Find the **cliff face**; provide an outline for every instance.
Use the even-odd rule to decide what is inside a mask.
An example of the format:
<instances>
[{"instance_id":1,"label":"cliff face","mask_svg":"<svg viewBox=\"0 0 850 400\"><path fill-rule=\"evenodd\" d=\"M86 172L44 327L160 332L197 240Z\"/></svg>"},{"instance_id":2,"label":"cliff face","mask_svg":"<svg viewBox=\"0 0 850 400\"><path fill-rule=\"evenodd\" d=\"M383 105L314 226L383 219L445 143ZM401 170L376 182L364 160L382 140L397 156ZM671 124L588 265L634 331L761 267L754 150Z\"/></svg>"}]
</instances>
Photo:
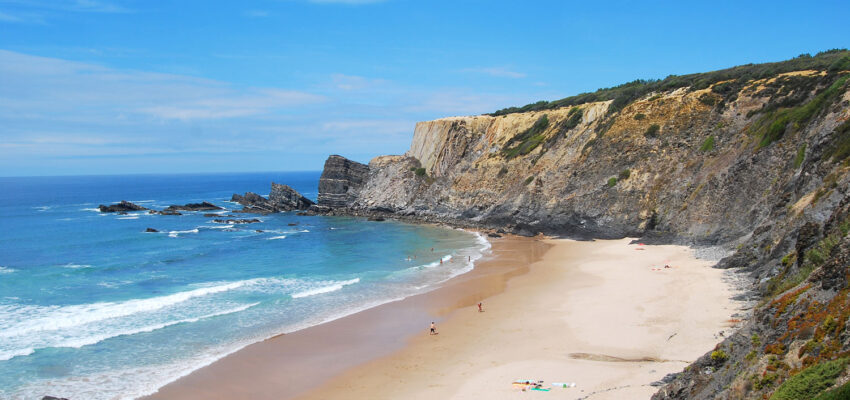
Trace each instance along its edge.
<instances>
[{"instance_id":1,"label":"cliff face","mask_svg":"<svg viewBox=\"0 0 850 400\"><path fill-rule=\"evenodd\" d=\"M369 173L369 166L349 160L337 155L332 155L326 160L322 174L320 178L319 185L318 205L323 207L340 208L348 207L357 197L362 186Z\"/></svg>"},{"instance_id":2,"label":"cliff face","mask_svg":"<svg viewBox=\"0 0 850 400\"><path fill-rule=\"evenodd\" d=\"M657 398L763 398L807 366L850 355L847 348L848 316L836 310L811 316L814 310L847 308L847 231L844 217L850 193L850 86L847 71L805 70L781 73L764 79L740 79L715 83L703 88L685 87L654 92L615 107L609 100L568 107L495 116L452 117L417 124L410 150L402 156L382 156L371 161L362 184L356 190L333 188L334 207L346 207L350 213L391 212L404 217L510 230L522 234L544 233L604 237L640 236L667 241L725 246L733 254L720 262L719 267L740 268L752 278L754 294L765 299L736 335L719 346L725 357L706 355L660 391ZM821 336L816 327L828 314L835 323ZM800 331L800 322L808 317L806 330Z\"/></svg>"},{"instance_id":3,"label":"cliff face","mask_svg":"<svg viewBox=\"0 0 850 400\"><path fill-rule=\"evenodd\" d=\"M734 94L736 98L720 107L708 103L722 99L710 89L694 90L683 89L649 95L630 104L613 116L607 112L610 102L587 103L577 107L497 116L452 117L417 124L411 148L404 156L374 159L366 184L350 205L356 209L389 208L401 214L469 221L495 227L507 227L521 233L583 233L604 237L660 232L698 243L723 243L746 235L771 216L771 207L781 195L795 200L819 187L825 175L808 172L824 142L833 141L835 128L847 117L846 107L835 107L849 97L845 91L809 123L775 143L762 147L753 126L764 114L750 114L765 105L777 102L775 86L782 87L781 83L754 80ZM833 80L813 71L793 74L789 77L821 82L821 88ZM413 169L421 166L426 174L418 176ZM804 163L797 163L798 151Z\"/></svg>"}]
</instances>

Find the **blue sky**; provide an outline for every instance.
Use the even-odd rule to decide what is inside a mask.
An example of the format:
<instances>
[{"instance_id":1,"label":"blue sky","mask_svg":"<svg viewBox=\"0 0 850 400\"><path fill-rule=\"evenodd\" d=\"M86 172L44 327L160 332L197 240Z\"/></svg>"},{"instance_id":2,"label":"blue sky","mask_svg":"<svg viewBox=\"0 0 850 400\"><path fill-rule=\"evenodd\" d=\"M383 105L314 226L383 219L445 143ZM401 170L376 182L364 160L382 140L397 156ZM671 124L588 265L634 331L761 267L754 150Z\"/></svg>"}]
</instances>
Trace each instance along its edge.
<instances>
[{"instance_id":1,"label":"blue sky","mask_svg":"<svg viewBox=\"0 0 850 400\"><path fill-rule=\"evenodd\" d=\"M328 154L339 154L364 162L380 154L400 154L407 150L416 122L454 115L479 114L543 99L551 100L636 79L706 71L742 64L781 60L836 47L850 47L850 3L843 1L781 2L653 2L325 0L192 1L72 0L0 0L0 176L190 172L319 170Z\"/></svg>"}]
</instances>

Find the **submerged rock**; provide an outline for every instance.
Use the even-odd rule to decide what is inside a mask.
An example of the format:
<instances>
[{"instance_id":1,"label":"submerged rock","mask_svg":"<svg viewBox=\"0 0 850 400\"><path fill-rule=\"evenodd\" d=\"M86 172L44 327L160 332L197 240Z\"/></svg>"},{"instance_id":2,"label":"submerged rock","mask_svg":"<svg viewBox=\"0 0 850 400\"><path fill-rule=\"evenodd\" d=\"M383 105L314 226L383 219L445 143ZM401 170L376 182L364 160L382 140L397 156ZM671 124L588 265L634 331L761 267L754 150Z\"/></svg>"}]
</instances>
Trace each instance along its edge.
<instances>
[{"instance_id":1,"label":"submerged rock","mask_svg":"<svg viewBox=\"0 0 850 400\"><path fill-rule=\"evenodd\" d=\"M145 232L151 233L155 233L160 232L156 229L152 228L148 227L149 228L146 228Z\"/></svg>"},{"instance_id":2,"label":"submerged rock","mask_svg":"<svg viewBox=\"0 0 850 400\"><path fill-rule=\"evenodd\" d=\"M109 205L99 205L98 208L100 212L117 212L138 211L149 210L146 208L127 201L122 200L121 202L115 204Z\"/></svg>"}]
</instances>

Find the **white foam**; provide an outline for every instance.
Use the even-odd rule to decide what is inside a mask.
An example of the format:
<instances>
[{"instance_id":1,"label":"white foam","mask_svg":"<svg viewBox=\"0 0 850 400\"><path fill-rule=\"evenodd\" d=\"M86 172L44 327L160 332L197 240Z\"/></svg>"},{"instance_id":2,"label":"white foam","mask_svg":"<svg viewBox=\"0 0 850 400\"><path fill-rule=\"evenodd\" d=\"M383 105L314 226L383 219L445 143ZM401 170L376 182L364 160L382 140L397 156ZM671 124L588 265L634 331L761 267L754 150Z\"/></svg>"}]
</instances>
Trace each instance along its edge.
<instances>
[{"instance_id":1,"label":"white foam","mask_svg":"<svg viewBox=\"0 0 850 400\"><path fill-rule=\"evenodd\" d=\"M81 211L85 211L100 212L99 208L83 208L79 210Z\"/></svg>"},{"instance_id":2,"label":"white foam","mask_svg":"<svg viewBox=\"0 0 850 400\"><path fill-rule=\"evenodd\" d=\"M228 225L222 225L212 226L206 225L198 226L197 229L220 229L218 230L234 228L232 227L234 227L233 223Z\"/></svg>"},{"instance_id":3,"label":"white foam","mask_svg":"<svg viewBox=\"0 0 850 400\"><path fill-rule=\"evenodd\" d=\"M70 263L65 265L64 265L61 267L72 269L83 269L92 268L92 265L82 264L76 264Z\"/></svg>"},{"instance_id":4,"label":"white foam","mask_svg":"<svg viewBox=\"0 0 850 400\"><path fill-rule=\"evenodd\" d=\"M123 317L143 312L148 312L157 310L183 302L193 298L224 292L244 286L254 280L245 280L212 286L176 293L169 295L144 299L137 299L120 302L105 302L64 306L36 306L0 305L0 338L11 337L40 332L62 330L108 319Z\"/></svg>"},{"instance_id":5,"label":"white foam","mask_svg":"<svg viewBox=\"0 0 850 400\"><path fill-rule=\"evenodd\" d=\"M1 266L0 267L0 274L7 274L12 273L17 271L18 270L9 267Z\"/></svg>"},{"instance_id":6,"label":"white foam","mask_svg":"<svg viewBox=\"0 0 850 400\"><path fill-rule=\"evenodd\" d=\"M279 235L281 236L276 236L265 239L267 240L277 240L284 239L288 236L284 235Z\"/></svg>"},{"instance_id":7,"label":"white foam","mask_svg":"<svg viewBox=\"0 0 850 400\"><path fill-rule=\"evenodd\" d=\"M345 286L357 283L361 280L359 278L355 278L350 280L344 281L339 281L323 286L298 292L291 295L292 298L300 298L312 296L336 291L341 289Z\"/></svg>"},{"instance_id":8,"label":"white foam","mask_svg":"<svg viewBox=\"0 0 850 400\"><path fill-rule=\"evenodd\" d=\"M95 344L107 339L135 334L151 332L171 326L179 324L197 322L201 320L234 313L240 312L259 304L259 302L245 305L234 308L195 317L181 319L137 327L126 328L104 333L99 331L86 336L66 338L54 341L48 341L37 348L80 348L84 346ZM23 356L31 354L35 351L31 348L27 348L5 352L0 351L0 361L7 360L16 356Z\"/></svg>"},{"instance_id":9,"label":"white foam","mask_svg":"<svg viewBox=\"0 0 850 400\"><path fill-rule=\"evenodd\" d=\"M200 229L196 228L195 229L179 231L170 231L168 232L168 236L174 238L178 237L179 234L198 233Z\"/></svg>"},{"instance_id":10,"label":"white foam","mask_svg":"<svg viewBox=\"0 0 850 400\"><path fill-rule=\"evenodd\" d=\"M51 209L53 207L51 206L36 206L32 208L35 209L39 211L39 212L43 212Z\"/></svg>"}]
</instances>

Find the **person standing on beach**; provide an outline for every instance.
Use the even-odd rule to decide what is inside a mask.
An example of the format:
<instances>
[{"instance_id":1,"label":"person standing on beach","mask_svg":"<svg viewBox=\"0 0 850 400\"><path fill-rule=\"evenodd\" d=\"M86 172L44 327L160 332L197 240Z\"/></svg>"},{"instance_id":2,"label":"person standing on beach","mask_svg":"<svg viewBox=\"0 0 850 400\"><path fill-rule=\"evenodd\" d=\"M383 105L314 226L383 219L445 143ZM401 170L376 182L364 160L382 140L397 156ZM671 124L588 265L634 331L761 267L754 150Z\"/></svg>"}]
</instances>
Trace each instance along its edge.
<instances>
[{"instance_id":1,"label":"person standing on beach","mask_svg":"<svg viewBox=\"0 0 850 400\"><path fill-rule=\"evenodd\" d=\"M479 302L478 305L478 310L479 312L483 312L482 303L483 302Z\"/></svg>"},{"instance_id":2,"label":"person standing on beach","mask_svg":"<svg viewBox=\"0 0 850 400\"><path fill-rule=\"evenodd\" d=\"M433 322L431 322L430 329L430 335L435 335L437 334L436 329L435 323Z\"/></svg>"}]
</instances>

